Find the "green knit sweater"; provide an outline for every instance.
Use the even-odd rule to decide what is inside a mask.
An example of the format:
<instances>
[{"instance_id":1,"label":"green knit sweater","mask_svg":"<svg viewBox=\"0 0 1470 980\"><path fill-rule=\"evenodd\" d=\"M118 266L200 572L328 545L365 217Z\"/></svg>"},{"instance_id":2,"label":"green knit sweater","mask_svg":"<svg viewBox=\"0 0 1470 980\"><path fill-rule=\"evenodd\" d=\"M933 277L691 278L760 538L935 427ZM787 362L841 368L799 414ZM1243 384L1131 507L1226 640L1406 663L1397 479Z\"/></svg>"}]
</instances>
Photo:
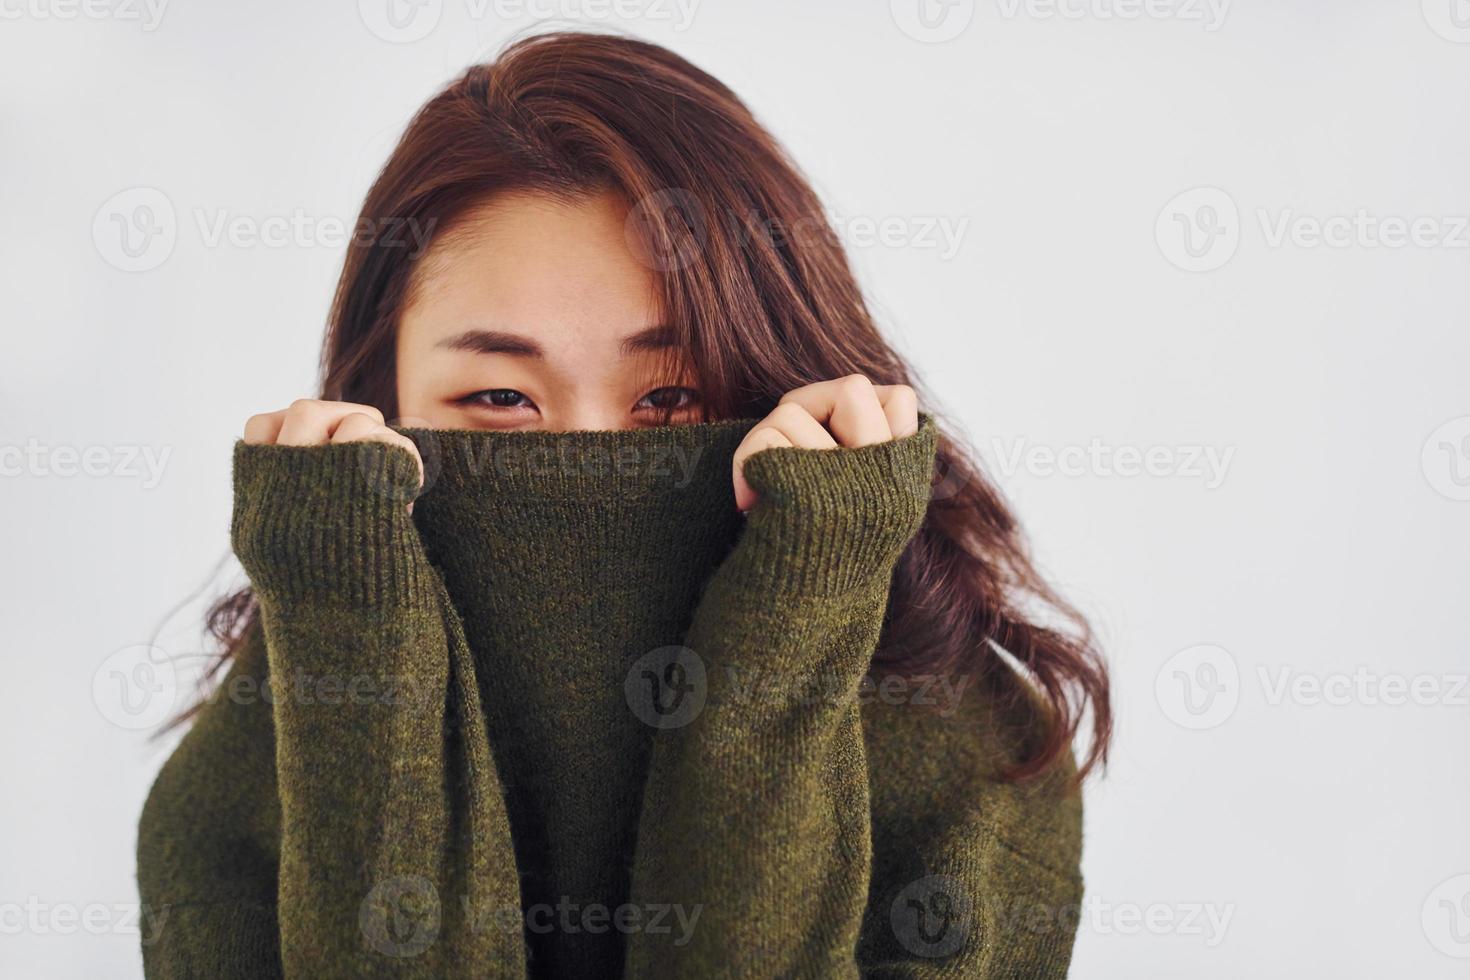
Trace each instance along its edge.
<instances>
[{"instance_id":1,"label":"green knit sweater","mask_svg":"<svg viewBox=\"0 0 1470 980\"><path fill-rule=\"evenodd\" d=\"M860 449L759 451L744 468L761 501L746 517L734 510L730 458L752 420L617 432L507 433L403 429L420 446L428 478L409 515L418 473L407 451L380 443L295 447L236 444L233 545L259 597L261 615L220 687L162 769L143 812L137 853L141 898L161 927L142 950L148 977L690 977L1062 977L1067 972L1080 897L1080 810L1068 767L1016 786L994 778L1038 721L992 682L868 676L896 560L926 515L937 431L926 415L917 435Z\"/></svg>"}]
</instances>

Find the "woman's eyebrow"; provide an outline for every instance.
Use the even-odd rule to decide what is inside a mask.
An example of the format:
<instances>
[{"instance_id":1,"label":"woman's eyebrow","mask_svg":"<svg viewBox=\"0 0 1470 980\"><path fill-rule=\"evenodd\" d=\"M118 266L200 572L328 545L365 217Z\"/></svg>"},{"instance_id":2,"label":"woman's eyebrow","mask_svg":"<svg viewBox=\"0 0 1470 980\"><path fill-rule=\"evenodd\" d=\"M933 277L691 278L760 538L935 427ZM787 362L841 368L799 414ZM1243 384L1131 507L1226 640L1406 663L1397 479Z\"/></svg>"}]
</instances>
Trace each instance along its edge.
<instances>
[{"instance_id":1,"label":"woman's eyebrow","mask_svg":"<svg viewBox=\"0 0 1470 980\"><path fill-rule=\"evenodd\" d=\"M620 344L620 356L625 357L638 353L661 350L676 346L678 339L672 328L665 325L656 325L625 337Z\"/></svg>"},{"instance_id":2,"label":"woman's eyebrow","mask_svg":"<svg viewBox=\"0 0 1470 980\"><path fill-rule=\"evenodd\" d=\"M502 354L538 358L543 356L543 349L532 340L510 332L482 329L471 329L440 341L436 346L450 350L486 354Z\"/></svg>"},{"instance_id":3,"label":"woman's eyebrow","mask_svg":"<svg viewBox=\"0 0 1470 980\"><path fill-rule=\"evenodd\" d=\"M439 341L436 346L444 349L482 354L502 354L538 358L545 356L542 347L530 338L504 331L474 328ZM620 356L626 357L639 353L666 349L678 343L673 329L664 325L656 325L625 337L619 344Z\"/></svg>"}]
</instances>

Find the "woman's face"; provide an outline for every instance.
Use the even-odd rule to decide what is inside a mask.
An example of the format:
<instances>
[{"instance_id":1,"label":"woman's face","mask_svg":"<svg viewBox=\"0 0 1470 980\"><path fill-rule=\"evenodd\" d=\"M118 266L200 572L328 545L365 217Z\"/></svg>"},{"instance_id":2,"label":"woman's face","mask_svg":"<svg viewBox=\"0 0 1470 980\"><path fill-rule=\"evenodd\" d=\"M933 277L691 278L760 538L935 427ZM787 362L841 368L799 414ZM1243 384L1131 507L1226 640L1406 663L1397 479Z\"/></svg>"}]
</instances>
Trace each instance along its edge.
<instances>
[{"instance_id":1,"label":"woman's face","mask_svg":"<svg viewBox=\"0 0 1470 980\"><path fill-rule=\"evenodd\" d=\"M417 281L400 321L397 339L397 389L401 422L435 428L483 429L610 430L662 424L665 408L675 409L670 422L685 423L702 419L700 399L687 358L677 357L661 324L655 277L626 232L627 204L611 191L566 203L535 193L506 193L492 198L429 248L417 271Z\"/></svg>"}]
</instances>

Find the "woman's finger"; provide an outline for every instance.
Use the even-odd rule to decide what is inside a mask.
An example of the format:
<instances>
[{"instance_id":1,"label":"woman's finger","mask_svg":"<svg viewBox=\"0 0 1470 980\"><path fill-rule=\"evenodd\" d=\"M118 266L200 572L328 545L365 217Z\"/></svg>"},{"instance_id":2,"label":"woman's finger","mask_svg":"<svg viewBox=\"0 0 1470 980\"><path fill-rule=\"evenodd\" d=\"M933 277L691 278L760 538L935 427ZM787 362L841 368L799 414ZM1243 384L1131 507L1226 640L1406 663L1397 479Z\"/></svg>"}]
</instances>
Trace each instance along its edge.
<instances>
[{"instance_id":1,"label":"woman's finger","mask_svg":"<svg viewBox=\"0 0 1470 980\"><path fill-rule=\"evenodd\" d=\"M759 425L748 433L737 449L733 462L733 482L736 505L741 512L749 511L756 502L757 496L746 480L743 473L744 462L750 455L768 448L791 447L792 443L788 436L780 429L774 426Z\"/></svg>"},{"instance_id":2,"label":"woman's finger","mask_svg":"<svg viewBox=\"0 0 1470 980\"><path fill-rule=\"evenodd\" d=\"M910 385L875 386L875 391L881 404L893 438L898 439L914 435L918 430L918 401L916 392Z\"/></svg>"},{"instance_id":3,"label":"woman's finger","mask_svg":"<svg viewBox=\"0 0 1470 980\"><path fill-rule=\"evenodd\" d=\"M379 430L384 430L384 426L371 416L360 412L354 412L344 416L336 423L328 441L332 443L341 443L373 440L378 438Z\"/></svg>"},{"instance_id":4,"label":"woman's finger","mask_svg":"<svg viewBox=\"0 0 1470 980\"><path fill-rule=\"evenodd\" d=\"M259 414L250 417L245 424L242 439L249 444L270 444L275 442L285 417L285 410Z\"/></svg>"},{"instance_id":5,"label":"woman's finger","mask_svg":"<svg viewBox=\"0 0 1470 980\"><path fill-rule=\"evenodd\" d=\"M838 444L831 433L803 406L795 402L785 402L777 405L755 428L771 427L776 428L784 434L793 448L826 449L836 448Z\"/></svg>"},{"instance_id":6,"label":"woman's finger","mask_svg":"<svg viewBox=\"0 0 1470 980\"><path fill-rule=\"evenodd\" d=\"M816 383L790 392L782 398L782 403L793 402L802 406L819 422L826 426L841 446L852 448L888 441L894 437L876 389L864 375L854 374L837 380Z\"/></svg>"},{"instance_id":7,"label":"woman's finger","mask_svg":"<svg viewBox=\"0 0 1470 980\"><path fill-rule=\"evenodd\" d=\"M737 505L743 512L755 504L756 496L743 476L744 461L752 454L766 448L783 447L815 449L821 450L835 448L837 444L830 432L800 405L794 402L781 403L756 425L737 448L734 459L734 477Z\"/></svg>"},{"instance_id":8,"label":"woman's finger","mask_svg":"<svg viewBox=\"0 0 1470 980\"><path fill-rule=\"evenodd\" d=\"M275 440L277 444L302 446L319 445L328 441L341 421L352 414L366 414L381 425L384 421L380 411L371 406L342 402L299 399L286 410L284 420Z\"/></svg>"},{"instance_id":9,"label":"woman's finger","mask_svg":"<svg viewBox=\"0 0 1470 980\"><path fill-rule=\"evenodd\" d=\"M418 447L411 439L388 427L377 423L368 416L356 413L345 418L337 427L331 439L332 443L341 443L375 441L404 448L412 455L418 466L420 487L422 486L424 475L422 459Z\"/></svg>"}]
</instances>

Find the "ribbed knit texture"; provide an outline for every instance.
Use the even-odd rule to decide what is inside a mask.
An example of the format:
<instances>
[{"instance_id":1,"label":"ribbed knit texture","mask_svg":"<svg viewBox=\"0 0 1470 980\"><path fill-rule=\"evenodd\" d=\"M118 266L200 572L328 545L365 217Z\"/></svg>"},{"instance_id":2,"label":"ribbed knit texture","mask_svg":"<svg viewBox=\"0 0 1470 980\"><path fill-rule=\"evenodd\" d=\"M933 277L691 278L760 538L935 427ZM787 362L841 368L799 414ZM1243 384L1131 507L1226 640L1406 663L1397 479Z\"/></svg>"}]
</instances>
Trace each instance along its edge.
<instances>
[{"instance_id":1,"label":"ribbed knit texture","mask_svg":"<svg viewBox=\"0 0 1470 980\"><path fill-rule=\"evenodd\" d=\"M734 509L730 459L753 420L621 432L503 433L405 429L422 453L428 482L409 515L418 469L404 450L376 443L318 447L236 446L233 544L260 597L262 617L216 695L159 774L139 827L139 891L162 925L143 947L149 977L1052 977L1066 974L1079 901L1080 806L1063 772L1016 787L994 779L1037 718L1001 692L971 684L948 707L934 678L883 688L866 676L883 621L893 566L927 511L936 432L926 415L916 436L858 449L760 451L744 468L761 501L744 517Z\"/></svg>"}]
</instances>

